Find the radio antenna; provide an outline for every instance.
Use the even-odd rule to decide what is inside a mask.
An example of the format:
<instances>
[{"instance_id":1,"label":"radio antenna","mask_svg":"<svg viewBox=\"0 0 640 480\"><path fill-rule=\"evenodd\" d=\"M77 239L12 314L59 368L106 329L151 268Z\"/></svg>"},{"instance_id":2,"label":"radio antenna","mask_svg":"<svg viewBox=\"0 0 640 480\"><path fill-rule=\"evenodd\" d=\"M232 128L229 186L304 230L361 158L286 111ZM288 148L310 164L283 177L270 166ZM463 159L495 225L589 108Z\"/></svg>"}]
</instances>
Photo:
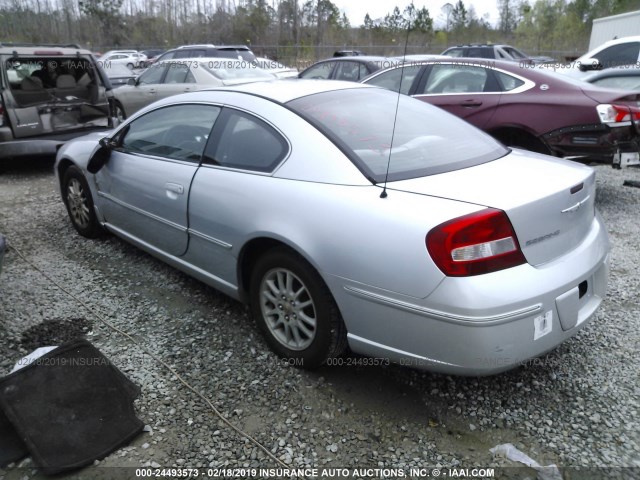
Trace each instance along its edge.
<instances>
[{"instance_id":1,"label":"radio antenna","mask_svg":"<svg viewBox=\"0 0 640 480\"><path fill-rule=\"evenodd\" d=\"M406 8L410 11L407 23L407 30L403 54L402 60L400 81L399 85L394 117L391 140L385 177L383 189L380 195L380 198L387 198L387 185L393 147L400 99L403 80L404 78L404 65L406 58L409 36L411 29L415 7L412 1L411 4Z\"/></svg>"}]
</instances>

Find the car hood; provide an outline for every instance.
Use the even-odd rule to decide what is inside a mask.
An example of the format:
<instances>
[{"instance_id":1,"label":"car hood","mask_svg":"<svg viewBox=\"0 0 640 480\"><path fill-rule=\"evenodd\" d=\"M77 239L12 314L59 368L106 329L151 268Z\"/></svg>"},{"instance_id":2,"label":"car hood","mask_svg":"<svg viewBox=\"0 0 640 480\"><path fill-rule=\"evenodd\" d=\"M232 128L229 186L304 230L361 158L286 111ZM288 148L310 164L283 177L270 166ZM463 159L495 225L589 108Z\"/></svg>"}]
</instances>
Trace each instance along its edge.
<instances>
[{"instance_id":1,"label":"car hood","mask_svg":"<svg viewBox=\"0 0 640 480\"><path fill-rule=\"evenodd\" d=\"M589 167L577 163L515 149L511 153L499 159L472 167L441 174L390 183L388 189L398 190L449 199L503 210L507 213L515 231L524 254L530 264L537 265L549 262L572 250L583 241L592 224L595 213L595 171Z\"/></svg>"}]
</instances>

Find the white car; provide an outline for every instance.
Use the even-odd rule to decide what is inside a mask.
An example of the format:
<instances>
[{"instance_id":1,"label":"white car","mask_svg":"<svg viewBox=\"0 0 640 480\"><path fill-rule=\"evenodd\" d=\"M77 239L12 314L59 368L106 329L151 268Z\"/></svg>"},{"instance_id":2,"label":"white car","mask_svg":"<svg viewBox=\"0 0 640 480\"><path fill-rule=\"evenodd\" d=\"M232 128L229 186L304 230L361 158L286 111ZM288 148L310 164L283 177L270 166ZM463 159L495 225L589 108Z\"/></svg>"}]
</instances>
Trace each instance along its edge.
<instances>
[{"instance_id":1,"label":"white car","mask_svg":"<svg viewBox=\"0 0 640 480\"><path fill-rule=\"evenodd\" d=\"M594 71L610 68L623 66L640 69L640 36L630 36L608 41L591 51L583 55L576 60L565 65L553 65L553 68L557 73L564 74L577 78L582 78Z\"/></svg>"},{"instance_id":2,"label":"white car","mask_svg":"<svg viewBox=\"0 0 640 480\"><path fill-rule=\"evenodd\" d=\"M139 54L125 53L112 53L107 55L103 55L99 60L103 68L108 68L114 64L119 64L124 65L131 70L135 68L139 68L140 64L140 59Z\"/></svg>"}]
</instances>

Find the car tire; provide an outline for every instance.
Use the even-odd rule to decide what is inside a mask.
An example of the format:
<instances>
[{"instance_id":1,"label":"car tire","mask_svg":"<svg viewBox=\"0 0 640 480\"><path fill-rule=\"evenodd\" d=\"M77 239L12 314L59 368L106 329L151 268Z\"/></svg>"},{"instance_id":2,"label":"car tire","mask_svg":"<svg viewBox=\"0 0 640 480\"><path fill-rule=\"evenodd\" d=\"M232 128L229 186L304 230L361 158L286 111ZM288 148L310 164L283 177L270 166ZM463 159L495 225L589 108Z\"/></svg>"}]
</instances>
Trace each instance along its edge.
<instances>
[{"instance_id":1,"label":"car tire","mask_svg":"<svg viewBox=\"0 0 640 480\"><path fill-rule=\"evenodd\" d=\"M129 63L125 66L131 70L135 69L134 68L134 64L130 63Z\"/></svg>"},{"instance_id":2,"label":"car tire","mask_svg":"<svg viewBox=\"0 0 640 480\"><path fill-rule=\"evenodd\" d=\"M73 226L79 234L87 238L99 238L104 232L97 218L95 211L94 204L88 182L79 168L75 166L70 166L65 172L63 178L63 199Z\"/></svg>"},{"instance_id":3,"label":"car tire","mask_svg":"<svg viewBox=\"0 0 640 480\"><path fill-rule=\"evenodd\" d=\"M115 115L119 122L120 123L122 123L127 117L126 113L122 105L118 100L114 104Z\"/></svg>"},{"instance_id":4,"label":"car tire","mask_svg":"<svg viewBox=\"0 0 640 480\"><path fill-rule=\"evenodd\" d=\"M250 281L250 303L253 316L271 349L283 358L296 360L295 365L310 369L319 367L332 358L336 358L343 354L347 346L346 329L336 304L327 286L312 266L301 257L287 248L282 247L270 250L257 261Z\"/></svg>"}]
</instances>

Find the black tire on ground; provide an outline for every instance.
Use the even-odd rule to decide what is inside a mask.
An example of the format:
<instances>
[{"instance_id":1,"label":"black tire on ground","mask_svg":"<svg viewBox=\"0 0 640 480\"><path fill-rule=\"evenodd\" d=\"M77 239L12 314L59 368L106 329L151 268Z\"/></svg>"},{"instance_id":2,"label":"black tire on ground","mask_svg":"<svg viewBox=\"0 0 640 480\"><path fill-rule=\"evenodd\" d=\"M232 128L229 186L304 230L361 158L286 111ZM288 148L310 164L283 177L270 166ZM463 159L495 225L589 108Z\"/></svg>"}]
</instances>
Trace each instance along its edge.
<instances>
[{"instance_id":1,"label":"black tire on ground","mask_svg":"<svg viewBox=\"0 0 640 480\"><path fill-rule=\"evenodd\" d=\"M135 69L134 68L134 64L133 63L129 63L125 66L131 70Z\"/></svg>"},{"instance_id":2,"label":"black tire on ground","mask_svg":"<svg viewBox=\"0 0 640 480\"><path fill-rule=\"evenodd\" d=\"M99 223L95 212L94 205L89 186L81 170L75 166L70 166L65 172L63 178L63 198L73 226L80 235L89 238L96 238L102 235L104 231Z\"/></svg>"},{"instance_id":3,"label":"black tire on ground","mask_svg":"<svg viewBox=\"0 0 640 480\"><path fill-rule=\"evenodd\" d=\"M310 264L296 253L284 247L278 247L267 252L257 261L252 273L250 285L250 305L253 316L271 349L283 358L300 360L295 365L309 369L316 368L324 364L329 359L338 357L344 353L347 347L346 330L337 306L328 288L320 276Z\"/></svg>"}]
</instances>

